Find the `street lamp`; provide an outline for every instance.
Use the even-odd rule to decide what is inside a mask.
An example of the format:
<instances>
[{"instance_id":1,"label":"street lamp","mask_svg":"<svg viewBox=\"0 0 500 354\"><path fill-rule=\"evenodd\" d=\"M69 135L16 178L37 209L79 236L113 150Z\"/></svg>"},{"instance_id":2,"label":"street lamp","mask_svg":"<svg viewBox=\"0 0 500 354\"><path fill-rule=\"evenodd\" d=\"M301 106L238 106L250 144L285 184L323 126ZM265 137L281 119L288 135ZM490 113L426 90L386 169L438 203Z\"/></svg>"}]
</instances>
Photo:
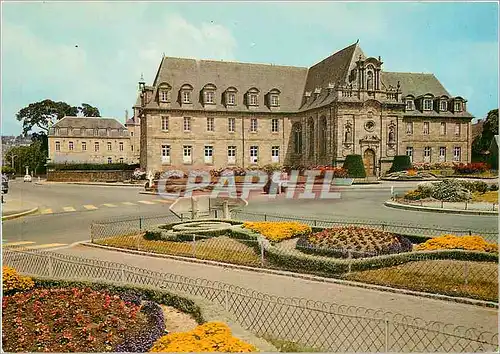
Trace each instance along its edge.
<instances>
[{"instance_id":1,"label":"street lamp","mask_svg":"<svg viewBox=\"0 0 500 354\"><path fill-rule=\"evenodd\" d=\"M14 158L18 156L16 155L11 155L11 163L13 170L14 168Z\"/></svg>"}]
</instances>

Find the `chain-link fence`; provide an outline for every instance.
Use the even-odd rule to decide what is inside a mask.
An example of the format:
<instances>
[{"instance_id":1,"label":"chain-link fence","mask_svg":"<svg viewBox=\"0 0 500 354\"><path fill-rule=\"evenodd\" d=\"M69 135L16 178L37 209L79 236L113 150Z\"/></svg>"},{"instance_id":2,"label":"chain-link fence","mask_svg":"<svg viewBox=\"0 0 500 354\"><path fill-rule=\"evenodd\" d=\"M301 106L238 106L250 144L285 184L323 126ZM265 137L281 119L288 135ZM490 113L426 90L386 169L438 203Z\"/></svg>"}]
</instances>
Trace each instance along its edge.
<instances>
[{"instance_id":1,"label":"chain-link fence","mask_svg":"<svg viewBox=\"0 0 500 354\"><path fill-rule=\"evenodd\" d=\"M223 283L152 271L123 264L99 260L94 260L48 252L24 252L3 250L3 263L10 266L27 275L44 276L67 279L102 280L155 287L203 297L224 307L244 327L259 336L293 342L324 351L337 352L482 352L498 352L498 333L494 333L436 322L431 322L398 314L365 308L310 301L302 299L278 297Z\"/></svg>"}]
</instances>

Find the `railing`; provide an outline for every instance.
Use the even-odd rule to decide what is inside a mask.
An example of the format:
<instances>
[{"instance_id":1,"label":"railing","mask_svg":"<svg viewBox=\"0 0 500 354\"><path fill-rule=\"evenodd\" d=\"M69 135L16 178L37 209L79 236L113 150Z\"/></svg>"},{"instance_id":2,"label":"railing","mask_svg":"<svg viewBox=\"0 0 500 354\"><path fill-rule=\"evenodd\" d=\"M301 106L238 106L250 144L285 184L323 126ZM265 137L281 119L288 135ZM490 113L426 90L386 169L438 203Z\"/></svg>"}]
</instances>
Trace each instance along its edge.
<instances>
[{"instance_id":1,"label":"railing","mask_svg":"<svg viewBox=\"0 0 500 354\"><path fill-rule=\"evenodd\" d=\"M201 279L190 278L178 275L156 272L119 263L89 259L50 252L24 252L3 250L3 263L16 269L23 274L68 279L120 282L137 285L144 285L203 297L221 306L234 315L236 320L244 327L259 336L290 341L325 351L338 352L356 351L362 352L498 352L498 333L494 333L437 322L431 322L394 313L371 309L320 302L308 301L303 299L278 297L224 283Z\"/></svg>"}]
</instances>

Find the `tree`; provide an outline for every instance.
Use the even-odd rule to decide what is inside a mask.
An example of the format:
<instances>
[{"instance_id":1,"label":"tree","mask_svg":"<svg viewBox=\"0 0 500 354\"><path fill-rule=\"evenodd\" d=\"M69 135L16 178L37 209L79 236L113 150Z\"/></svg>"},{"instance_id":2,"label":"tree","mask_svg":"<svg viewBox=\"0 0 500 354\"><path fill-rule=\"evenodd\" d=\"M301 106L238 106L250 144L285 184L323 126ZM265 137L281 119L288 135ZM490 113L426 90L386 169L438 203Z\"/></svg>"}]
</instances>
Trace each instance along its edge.
<instances>
[{"instance_id":1,"label":"tree","mask_svg":"<svg viewBox=\"0 0 500 354\"><path fill-rule=\"evenodd\" d=\"M489 112L483 125L483 129L481 135L475 138L472 144L472 152L474 160L484 161L485 159L491 143L495 135L498 135L498 109L494 109Z\"/></svg>"},{"instance_id":2,"label":"tree","mask_svg":"<svg viewBox=\"0 0 500 354\"><path fill-rule=\"evenodd\" d=\"M389 171L388 170L389 173L403 171L407 170L411 168L412 168L412 164L410 160L410 156L404 155L398 155L394 156L392 165Z\"/></svg>"},{"instance_id":3,"label":"tree","mask_svg":"<svg viewBox=\"0 0 500 354\"><path fill-rule=\"evenodd\" d=\"M348 177L351 178L364 178L366 177L366 173L361 155L347 155L342 168L348 171Z\"/></svg>"},{"instance_id":4,"label":"tree","mask_svg":"<svg viewBox=\"0 0 500 354\"><path fill-rule=\"evenodd\" d=\"M27 134L35 128L39 129L41 134L48 134L49 123L59 120L65 116L76 116L79 114L86 117L100 117L100 113L98 109L86 103L82 103L80 107L72 106L65 102L60 101L56 102L50 99L46 99L42 101L29 104L28 106L21 109L16 115L17 120L22 122L23 126L23 134Z\"/></svg>"},{"instance_id":5,"label":"tree","mask_svg":"<svg viewBox=\"0 0 500 354\"><path fill-rule=\"evenodd\" d=\"M25 174L25 167L28 166L29 170L34 172L35 174L43 172L47 159L47 151L43 149L41 141L36 141L27 146L20 146L11 148L6 154L5 160L10 162L12 160L12 156L15 156L14 161L14 168L17 174Z\"/></svg>"}]
</instances>

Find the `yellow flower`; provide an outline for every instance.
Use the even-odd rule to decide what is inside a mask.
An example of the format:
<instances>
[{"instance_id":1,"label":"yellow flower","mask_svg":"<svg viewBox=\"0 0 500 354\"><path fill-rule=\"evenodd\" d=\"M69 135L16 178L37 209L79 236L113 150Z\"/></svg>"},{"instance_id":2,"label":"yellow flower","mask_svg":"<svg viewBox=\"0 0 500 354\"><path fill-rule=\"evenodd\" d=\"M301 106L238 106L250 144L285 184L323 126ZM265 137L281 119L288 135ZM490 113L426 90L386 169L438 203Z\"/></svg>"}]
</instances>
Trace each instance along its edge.
<instances>
[{"instance_id":1,"label":"yellow flower","mask_svg":"<svg viewBox=\"0 0 500 354\"><path fill-rule=\"evenodd\" d=\"M7 266L3 266L2 270L3 286L3 291L18 290L24 291L33 288L34 284L33 280L29 277L19 275L16 270L12 268Z\"/></svg>"},{"instance_id":2,"label":"yellow flower","mask_svg":"<svg viewBox=\"0 0 500 354\"><path fill-rule=\"evenodd\" d=\"M259 233L268 239L276 242L311 233L312 230L310 226L308 225L297 222L244 222L243 227L252 231Z\"/></svg>"},{"instance_id":3,"label":"yellow flower","mask_svg":"<svg viewBox=\"0 0 500 354\"><path fill-rule=\"evenodd\" d=\"M429 250L452 249L461 249L466 250L486 252L493 253L498 253L498 245L493 243L489 243L485 241L483 237L475 235L467 236L445 235L433 238L421 244L416 247L417 250Z\"/></svg>"}]
</instances>

